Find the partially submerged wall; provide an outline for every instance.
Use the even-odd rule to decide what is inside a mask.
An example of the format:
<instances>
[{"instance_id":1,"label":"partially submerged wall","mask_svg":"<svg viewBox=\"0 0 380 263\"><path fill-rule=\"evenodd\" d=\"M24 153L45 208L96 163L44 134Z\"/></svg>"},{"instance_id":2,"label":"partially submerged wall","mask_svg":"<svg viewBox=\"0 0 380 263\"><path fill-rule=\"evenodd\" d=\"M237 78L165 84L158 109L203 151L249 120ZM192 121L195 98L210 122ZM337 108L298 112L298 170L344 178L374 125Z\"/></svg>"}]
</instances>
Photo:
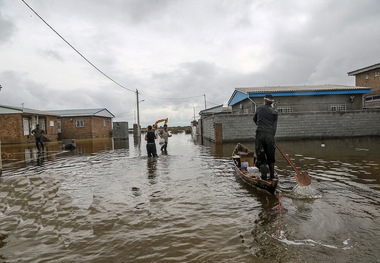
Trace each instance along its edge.
<instances>
[{"instance_id":1,"label":"partially submerged wall","mask_svg":"<svg viewBox=\"0 0 380 263\"><path fill-rule=\"evenodd\" d=\"M325 138L350 137L363 136L380 136L380 110L365 110L361 111L329 112L312 112L292 113L280 114L277 129L276 138L281 139L302 139ZM220 114L205 118L202 122L203 138L211 141L220 140L215 135L219 136L221 132L223 141L230 141L249 140L254 139L255 135L256 126L253 121L253 114L231 115L224 115ZM219 122L222 125L214 125Z\"/></svg>"}]
</instances>

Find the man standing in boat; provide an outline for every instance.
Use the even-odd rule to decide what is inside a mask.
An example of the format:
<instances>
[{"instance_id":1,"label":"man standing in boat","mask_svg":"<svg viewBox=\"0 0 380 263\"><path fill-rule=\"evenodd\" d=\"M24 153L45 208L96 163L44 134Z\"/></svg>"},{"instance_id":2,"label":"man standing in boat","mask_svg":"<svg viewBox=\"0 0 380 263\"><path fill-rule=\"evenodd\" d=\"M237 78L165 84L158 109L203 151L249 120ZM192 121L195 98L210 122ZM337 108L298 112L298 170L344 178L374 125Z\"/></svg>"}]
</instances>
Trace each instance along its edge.
<instances>
[{"instance_id":1,"label":"man standing in boat","mask_svg":"<svg viewBox=\"0 0 380 263\"><path fill-rule=\"evenodd\" d=\"M274 180L275 147L275 135L277 127L278 113L272 106L275 98L270 94L264 95L264 104L259 106L258 107L254 116L253 120L257 126L256 132L255 147L256 154L257 158L256 165L260 170L262 176L262 180L267 180L268 166L269 168L270 180Z\"/></svg>"}]
</instances>

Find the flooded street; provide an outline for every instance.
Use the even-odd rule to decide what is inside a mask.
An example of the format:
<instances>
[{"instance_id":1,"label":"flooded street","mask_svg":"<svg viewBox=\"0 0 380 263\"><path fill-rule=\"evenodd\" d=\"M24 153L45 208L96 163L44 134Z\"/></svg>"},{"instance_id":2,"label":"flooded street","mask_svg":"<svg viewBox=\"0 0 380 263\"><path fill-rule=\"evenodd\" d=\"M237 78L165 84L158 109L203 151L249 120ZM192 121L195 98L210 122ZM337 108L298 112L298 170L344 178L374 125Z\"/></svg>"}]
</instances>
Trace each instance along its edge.
<instances>
[{"instance_id":1,"label":"flooded street","mask_svg":"<svg viewBox=\"0 0 380 263\"><path fill-rule=\"evenodd\" d=\"M3 172L0 180L0 261L5 262L380 262L380 209L380 138L365 138L317 141L279 141L284 151L289 154L299 169L307 171L312 178L310 189L292 190L296 184L291 168L277 151L276 170L280 178L280 191L278 195L272 195L252 189L237 178L230 157L236 142L217 145L207 142L203 145L193 141L190 134L175 134L169 139L168 154L160 154L158 159L147 158L144 140L140 144L131 137L127 142L114 142L110 139L101 139L77 141L77 150L62 152L58 144L47 144L47 151L39 156L33 146L18 146L2 145L2 152L11 153L8 160L3 160ZM246 142L247 146L253 148L253 142Z\"/></svg>"}]
</instances>

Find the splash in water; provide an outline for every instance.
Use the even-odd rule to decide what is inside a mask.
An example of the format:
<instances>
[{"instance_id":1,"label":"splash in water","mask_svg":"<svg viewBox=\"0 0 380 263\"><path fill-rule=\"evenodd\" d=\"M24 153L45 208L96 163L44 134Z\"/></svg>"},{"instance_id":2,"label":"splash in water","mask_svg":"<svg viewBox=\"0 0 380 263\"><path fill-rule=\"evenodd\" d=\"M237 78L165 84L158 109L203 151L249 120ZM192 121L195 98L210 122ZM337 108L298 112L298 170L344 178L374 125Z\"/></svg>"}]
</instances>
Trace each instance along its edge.
<instances>
[{"instance_id":1,"label":"splash in water","mask_svg":"<svg viewBox=\"0 0 380 263\"><path fill-rule=\"evenodd\" d=\"M296 185L293 189L290 195L295 198L303 199L304 198L316 199L321 197L323 196L319 193L309 185L308 186L304 186Z\"/></svg>"}]
</instances>

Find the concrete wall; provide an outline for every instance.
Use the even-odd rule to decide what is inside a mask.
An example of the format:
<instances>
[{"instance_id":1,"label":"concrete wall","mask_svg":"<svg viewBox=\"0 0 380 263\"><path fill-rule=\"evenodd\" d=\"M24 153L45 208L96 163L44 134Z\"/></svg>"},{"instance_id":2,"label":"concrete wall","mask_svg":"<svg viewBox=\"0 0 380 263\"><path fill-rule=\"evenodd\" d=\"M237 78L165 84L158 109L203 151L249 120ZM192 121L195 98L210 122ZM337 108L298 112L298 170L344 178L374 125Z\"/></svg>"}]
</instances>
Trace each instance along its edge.
<instances>
[{"instance_id":1,"label":"concrete wall","mask_svg":"<svg viewBox=\"0 0 380 263\"><path fill-rule=\"evenodd\" d=\"M324 138L349 137L356 136L380 136L380 110L366 110L364 111L328 112L312 112L280 114L277 129L276 138L280 139L301 139ZM234 141L254 139L255 135L256 126L253 121L253 114L244 114L242 115L216 115L206 118L198 123L202 123L203 135L204 139L215 141L215 123L222 123L223 141Z\"/></svg>"},{"instance_id":2,"label":"concrete wall","mask_svg":"<svg viewBox=\"0 0 380 263\"><path fill-rule=\"evenodd\" d=\"M129 139L128 126L128 122L114 122L113 125L113 138L116 139Z\"/></svg>"}]
</instances>

